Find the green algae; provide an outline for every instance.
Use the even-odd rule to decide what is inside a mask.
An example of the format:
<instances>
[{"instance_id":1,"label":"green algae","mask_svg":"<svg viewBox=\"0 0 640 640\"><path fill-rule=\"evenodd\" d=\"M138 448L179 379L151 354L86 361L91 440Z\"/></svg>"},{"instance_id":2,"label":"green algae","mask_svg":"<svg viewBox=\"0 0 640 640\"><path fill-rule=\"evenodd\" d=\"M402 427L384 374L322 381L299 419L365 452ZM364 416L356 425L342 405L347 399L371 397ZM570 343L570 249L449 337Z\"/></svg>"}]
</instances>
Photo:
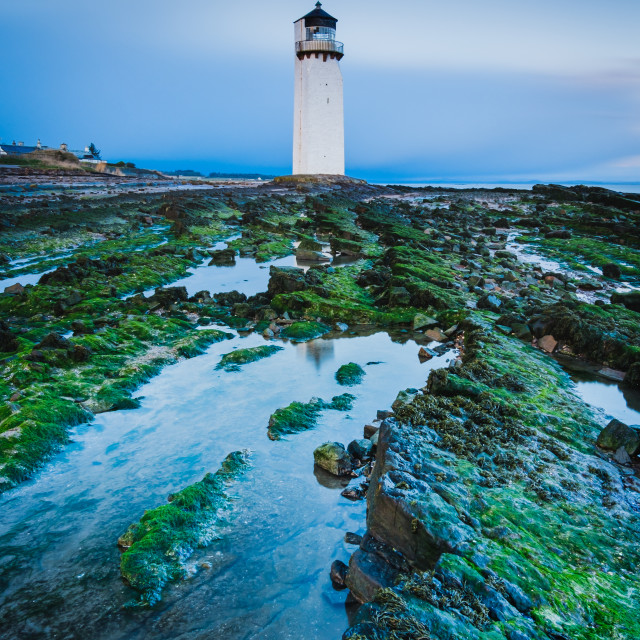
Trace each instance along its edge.
<instances>
[{"instance_id":1,"label":"green algae","mask_svg":"<svg viewBox=\"0 0 640 640\"><path fill-rule=\"evenodd\" d=\"M635 542L640 522L621 485L619 470L594 454L594 441L602 427L593 418L589 408L573 392L569 378L554 361L527 345L493 331L479 315L465 322L465 357L455 375L446 371L432 373L428 393L416 396L395 412L399 423L388 435L394 449L401 448L411 474L403 472L405 490L395 498L400 502L395 527L412 529L419 546L406 546L412 538L394 537L393 529L382 530L376 503L369 505L368 525L382 541L397 547L411 558L429 558L438 581L424 580L417 572L403 576L398 586L369 606L366 625L356 625L352 631L366 637L418 637L422 629L434 637L509 638L516 631L533 638L561 636L587 640L638 636L640 626L635 615L635 593L640 585L634 570L640 558ZM447 510L434 501L433 494L417 488L417 478L446 500ZM482 617L480 627L474 617L487 608L503 612ZM434 547L434 538L421 538L426 530L445 546ZM455 595L460 584L471 593ZM400 624L407 635L396 635ZM441 593L449 581L453 588Z\"/></svg>"},{"instance_id":2,"label":"green algae","mask_svg":"<svg viewBox=\"0 0 640 640\"><path fill-rule=\"evenodd\" d=\"M354 386L361 383L366 374L363 368L359 365L353 362L341 366L335 374L335 378L340 385L347 386Z\"/></svg>"},{"instance_id":3,"label":"green algae","mask_svg":"<svg viewBox=\"0 0 640 640\"><path fill-rule=\"evenodd\" d=\"M140 593L139 605L153 605L160 600L162 590L168 582L187 577L187 561L197 548L206 547L219 537L219 530L225 523L225 516L231 501L227 491L228 485L246 472L249 467L249 456L247 451L238 451L228 455L217 472L206 474L203 480L169 496L169 503L145 512L139 523L132 524L117 542L125 550L121 557L120 567L122 575L129 585Z\"/></svg>"},{"instance_id":4,"label":"green algae","mask_svg":"<svg viewBox=\"0 0 640 640\"><path fill-rule=\"evenodd\" d=\"M227 371L238 371L242 365L263 359L275 354L279 351L283 350L283 347L272 345L264 345L262 346L239 349L223 355L215 369L223 369Z\"/></svg>"},{"instance_id":5,"label":"green algae","mask_svg":"<svg viewBox=\"0 0 640 640\"><path fill-rule=\"evenodd\" d=\"M334 397L329 403L317 398L313 398L307 403L295 401L286 407L278 409L270 417L268 429L268 435L271 440L280 440L284 435L293 434L310 429L316 426L319 417L323 410L328 409L340 411L347 411L352 408L355 397L349 393Z\"/></svg>"},{"instance_id":6,"label":"green algae","mask_svg":"<svg viewBox=\"0 0 640 640\"><path fill-rule=\"evenodd\" d=\"M330 331L330 327L318 322L295 322L281 331L281 337L287 338L294 342L303 342L318 338L319 337Z\"/></svg>"}]
</instances>

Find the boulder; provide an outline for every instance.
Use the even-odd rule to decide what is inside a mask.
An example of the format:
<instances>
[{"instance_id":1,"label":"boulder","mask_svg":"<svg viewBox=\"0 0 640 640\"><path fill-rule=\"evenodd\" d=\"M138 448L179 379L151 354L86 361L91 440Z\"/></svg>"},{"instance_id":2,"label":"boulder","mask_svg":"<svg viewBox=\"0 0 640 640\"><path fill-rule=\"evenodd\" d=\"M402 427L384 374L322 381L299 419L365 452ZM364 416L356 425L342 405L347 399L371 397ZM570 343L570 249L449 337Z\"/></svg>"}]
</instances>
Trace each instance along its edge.
<instances>
[{"instance_id":1,"label":"boulder","mask_svg":"<svg viewBox=\"0 0 640 640\"><path fill-rule=\"evenodd\" d=\"M637 362L631 365L624 378L624 383L625 385L633 388L640 389L640 362Z\"/></svg>"},{"instance_id":2,"label":"boulder","mask_svg":"<svg viewBox=\"0 0 640 640\"><path fill-rule=\"evenodd\" d=\"M282 267L270 266L270 278L268 286L268 292L271 297L281 293L288 293L305 290L306 286L304 269L294 267Z\"/></svg>"},{"instance_id":3,"label":"boulder","mask_svg":"<svg viewBox=\"0 0 640 640\"><path fill-rule=\"evenodd\" d=\"M607 278L614 279L620 279L621 275L621 270L618 264L612 263L607 263L602 268L603 276Z\"/></svg>"},{"instance_id":4,"label":"boulder","mask_svg":"<svg viewBox=\"0 0 640 640\"><path fill-rule=\"evenodd\" d=\"M419 314L414 317L413 324L413 329L418 330L426 328L430 328L434 327L438 324L437 320L425 314Z\"/></svg>"},{"instance_id":5,"label":"boulder","mask_svg":"<svg viewBox=\"0 0 640 640\"><path fill-rule=\"evenodd\" d=\"M613 292L611 299L612 304L621 304L633 311L640 312L640 291L632 291L628 292Z\"/></svg>"},{"instance_id":6,"label":"boulder","mask_svg":"<svg viewBox=\"0 0 640 640\"><path fill-rule=\"evenodd\" d=\"M347 448L348 453L353 457L359 460L364 460L370 458L372 454L373 445L369 439L359 439L351 441Z\"/></svg>"},{"instance_id":7,"label":"boulder","mask_svg":"<svg viewBox=\"0 0 640 640\"><path fill-rule=\"evenodd\" d=\"M213 265L224 266L232 266L236 264L235 257L235 250L228 248L223 250L213 251L210 252L211 259L208 266L215 266Z\"/></svg>"},{"instance_id":8,"label":"boulder","mask_svg":"<svg viewBox=\"0 0 640 640\"><path fill-rule=\"evenodd\" d=\"M335 560L331 566L330 573L330 577L332 584L336 587L340 589L346 588L345 581L347 575L348 569L347 565L343 562L339 560Z\"/></svg>"},{"instance_id":9,"label":"boulder","mask_svg":"<svg viewBox=\"0 0 640 640\"><path fill-rule=\"evenodd\" d=\"M365 425L364 428L364 437L368 439L370 439L379 429L379 427L372 425Z\"/></svg>"},{"instance_id":10,"label":"boulder","mask_svg":"<svg viewBox=\"0 0 640 640\"><path fill-rule=\"evenodd\" d=\"M477 307L480 309L485 309L496 312L501 312L503 304L501 300L495 295L491 294L489 295L484 295L478 300Z\"/></svg>"},{"instance_id":11,"label":"boulder","mask_svg":"<svg viewBox=\"0 0 640 640\"><path fill-rule=\"evenodd\" d=\"M314 450L314 461L318 466L332 474L338 476L349 475L353 468L351 458L341 443L333 442L326 442Z\"/></svg>"},{"instance_id":12,"label":"boulder","mask_svg":"<svg viewBox=\"0 0 640 640\"><path fill-rule=\"evenodd\" d=\"M545 238L550 239L571 239L571 233L567 230L554 230L545 234Z\"/></svg>"},{"instance_id":13,"label":"boulder","mask_svg":"<svg viewBox=\"0 0 640 640\"><path fill-rule=\"evenodd\" d=\"M629 456L636 455L640 450L640 435L637 430L614 418L603 430L598 437L596 443L600 448L607 450L617 452L622 446Z\"/></svg>"},{"instance_id":14,"label":"boulder","mask_svg":"<svg viewBox=\"0 0 640 640\"><path fill-rule=\"evenodd\" d=\"M319 251L308 250L308 249L297 248L295 254L297 259L308 262L330 262L331 258Z\"/></svg>"},{"instance_id":15,"label":"boulder","mask_svg":"<svg viewBox=\"0 0 640 640\"><path fill-rule=\"evenodd\" d=\"M392 405L392 409L396 411L405 405L410 403L419 393L418 389L413 388L409 388L399 392L397 396Z\"/></svg>"},{"instance_id":16,"label":"boulder","mask_svg":"<svg viewBox=\"0 0 640 640\"><path fill-rule=\"evenodd\" d=\"M429 339L433 341L446 342L448 339L447 335L441 330L436 328L437 329L428 329L424 335Z\"/></svg>"},{"instance_id":17,"label":"boulder","mask_svg":"<svg viewBox=\"0 0 640 640\"><path fill-rule=\"evenodd\" d=\"M538 347L542 350L548 353L553 353L557 347L558 343L552 335L545 335L538 340Z\"/></svg>"},{"instance_id":18,"label":"boulder","mask_svg":"<svg viewBox=\"0 0 640 640\"><path fill-rule=\"evenodd\" d=\"M408 290L404 287L391 287L389 291L389 306L408 306L411 302L411 296Z\"/></svg>"},{"instance_id":19,"label":"boulder","mask_svg":"<svg viewBox=\"0 0 640 640\"><path fill-rule=\"evenodd\" d=\"M390 566L378 555L358 549L350 558L348 572L344 583L350 590L353 597L361 603L372 602L378 590L389 587L393 585L398 572Z\"/></svg>"},{"instance_id":20,"label":"boulder","mask_svg":"<svg viewBox=\"0 0 640 640\"><path fill-rule=\"evenodd\" d=\"M14 295L18 295L23 293L24 292L24 288L20 283L16 283L13 285L4 288L4 293Z\"/></svg>"}]
</instances>

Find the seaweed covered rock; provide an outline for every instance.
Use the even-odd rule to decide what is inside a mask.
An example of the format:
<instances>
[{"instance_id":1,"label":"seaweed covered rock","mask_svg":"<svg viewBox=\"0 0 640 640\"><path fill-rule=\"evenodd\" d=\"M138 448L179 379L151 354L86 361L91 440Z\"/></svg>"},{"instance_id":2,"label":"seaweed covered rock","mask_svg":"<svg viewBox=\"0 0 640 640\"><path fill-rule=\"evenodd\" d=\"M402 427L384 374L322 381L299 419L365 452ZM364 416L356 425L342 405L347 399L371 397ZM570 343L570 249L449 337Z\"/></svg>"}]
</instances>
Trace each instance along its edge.
<instances>
[{"instance_id":1,"label":"seaweed covered rock","mask_svg":"<svg viewBox=\"0 0 640 640\"><path fill-rule=\"evenodd\" d=\"M336 373L335 376L338 383L343 386L354 386L361 383L365 375L364 369L358 364L351 362L340 367Z\"/></svg>"},{"instance_id":2,"label":"seaweed covered rock","mask_svg":"<svg viewBox=\"0 0 640 640\"><path fill-rule=\"evenodd\" d=\"M355 399L351 394L346 393L341 395L333 397L331 402L326 402L319 398L313 398L307 403L295 401L286 407L278 409L271 416L269 422L268 437L272 440L280 440L284 435L291 434L310 429L316 426L319 417L322 411L326 409L341 411L346 411L350 410Z\"/></svg>"},{"instance_id":3,"label":"seaweed covered rock","mask_svg":"<svg viewBox=\"0 0 640 640\"><path fill-rule=\"evenodd\" d=\"M612 419L598 436L596 443L600 448L612 451L616 451L623 447L630 456L636 455L640 450L640 431L629 426L616 419Z\"/></svg>"},{"instance_id":4,"label":"seaweed covered rock","mask_svg":"<svg viewBox=\"0 0 640 640\"><path fill-rule=\"evenodd\" d=\"M215 369L223 369L226 371L238 371L242 365L260 360L268 357L278 352L283 350L283 347L272 345L262 345L260 346L236 350L223 355Z\"/></svg>"},{"instance_id":5,"label":"seaweed covered rock","mask_svg":"<svg viewBox=\"0 0 640 640\"><path fill-rule=\"evenodd\" d=\"M234 249L228 248L223 250L211 251L209 255L211 258L208 266L234 266L236 263L235 257L236 253Z\"/></svg>"},{"instance_id":6,"label":"seaweed covered rock","mask_svg":"<svg viewBox=\"0 0 640 640\"><path fill-rule=\"evenodd\" d=\"M632 291L628 292L615 292L612 294L611 301L614 304L621 304L630 310L636 312L640 312L640 291Z\"/></svg>"},{"instance_id":7,"label":"seaweed covered rock","mask_svg":"<svg viewBox=\"0 0 640 640\"><path fill-rule=\"evenodd\" d=\"M632 388L639 389L640 387L640 361L631 365L625 376L624 380L624 384Z\"/></svg>"},{"instance_id":8,"label":"seaweed covered rock","mask_svg":"<svg viewBox=\"0 0 640 640\"><path fill-rule=\"evenodd\" d=\"M342 444L335 442L328 442L321 445L314 450L314 460L315 464L333 475L340 476L349 475L353 468L351 457Z\"/></svg>"},{"instance_id":9,"label":"seaweed covered rock","mask_svg":"<svg viewBox=\"0 0 640 640\"><path fill-rule=\"evenodd\" d=\"M354 586L356 599L368 603L358 611L354 627L344 636L375 640L388 637L415 638L491 638L496 640L566 638L606 640L613 624L623 637L640 637L635 592L640 580L633 568L640 562L637 481L596 453L593 446L601 430L588 407L573 393L569 378L554 361L511 337L501 335L475 319L464 323L465 349L462 366L453 372L433 373L427 393L419 394L396 409L396 417L382 421L376 458L367 495L367 539L401 553L408 565L403 567L391 553L377 551L374 565L368 562L372 550L361 548L353 557L345 582ZM593 568L596 564L610 568L593 583ZM519 385L512 384L505 371L521 380ZM385 575L380 557L392 573ZM630 446L636 449L637 434Z\"/></svg>"},{"instance_id":10,"label":"seaweed covered rock","mask_svg":"<svg viewBox=\"0 0 640 640\"><path fill-rule=\"evenodd\" d=\"M230 499L227 493L227 486L249 469L249 460L247 451L238 451L228 455L217 472L208 474L200 481L169 497L169 503L146 512L139 522L131 525L118 541L118 545L125 550L121 557L121 573L126 582L140 593L140 604L152 605L160 599L162 590L168 582L186 577L186 562L196 548L208 546L218 535L218 527L222 525Z\"/></svg>"},{"instance_id":11,"label":"seaweed covered rock","mask_svg":"<svg viewBox=\"0 0 640 640\"><path fill-rule=\"evenodd\" d=\"M287 338L294 342L305 342L319 337L331 331L330 327L324 324L317 322L295 322L282 330L281 335L282 337Z\"/></svg>"},{"instance_id":12,"label":"seaweed covered rock","mask_svg":"<svg viewBox=\"0 0 640 640\"><path fill-rule=\"evenodd\" d=\"M282 267L270 266L270 278L268 286L268 292L271 297L283 293L289 293L304 290L306 286L304 269L294 267Z\"/></svg>"}]
</instances>

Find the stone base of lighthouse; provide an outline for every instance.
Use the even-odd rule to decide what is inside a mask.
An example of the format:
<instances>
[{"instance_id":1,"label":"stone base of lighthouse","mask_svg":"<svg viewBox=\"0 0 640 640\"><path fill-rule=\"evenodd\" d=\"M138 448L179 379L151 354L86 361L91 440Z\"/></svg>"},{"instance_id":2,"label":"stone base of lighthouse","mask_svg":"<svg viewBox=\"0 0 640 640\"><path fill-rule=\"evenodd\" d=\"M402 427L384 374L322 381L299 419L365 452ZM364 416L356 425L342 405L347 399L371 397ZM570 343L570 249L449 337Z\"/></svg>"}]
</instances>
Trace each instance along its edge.
<instances>
[{"instance_id":1,"label":"stone base of lighthouse","mask_svg":"<svg viewBox=\"0 0 640 640\"><path fill-rule=\"evenodd\" d=\"M292 187L296 187L307 184L311 185L344 186L351 186L368 184L365 180L354 178L344 175L312 174L295 174L297 175L278 176L273 179L273 183L281 186Z\"/></svg>"},{"instance_id":2,"label":"stone base of lighthouse","mask_svg":"<svg viewBox=\"0 0 640 640\"><path fill-rule=\"evenodd\" d=\"M295 60L294 141L293 175L345 175L344 146L343 81L337 57L330 56L320 53L311 53Z\"/></svg>"}]
</instances>

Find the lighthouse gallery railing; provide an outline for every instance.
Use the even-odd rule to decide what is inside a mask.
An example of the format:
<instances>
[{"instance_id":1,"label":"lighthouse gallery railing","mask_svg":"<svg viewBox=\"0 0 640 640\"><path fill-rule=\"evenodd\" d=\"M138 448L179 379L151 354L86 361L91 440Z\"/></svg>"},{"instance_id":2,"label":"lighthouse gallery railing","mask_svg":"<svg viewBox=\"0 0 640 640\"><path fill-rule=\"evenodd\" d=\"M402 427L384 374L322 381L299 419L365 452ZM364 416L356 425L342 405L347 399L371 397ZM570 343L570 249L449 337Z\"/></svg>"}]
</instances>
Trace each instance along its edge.
<instances>
[{"instance_id":1,"label":"lighthouse gallery railing","mask_svg":"<svg viewBox=\"0 0 640 640\"><path fill-rule=\"evenodd\" d=\"M344 43L333 40L313 40L296 41L296 53L311 52L331 52L341 54L343 54Z\"/></svg>"}]
</instances>

